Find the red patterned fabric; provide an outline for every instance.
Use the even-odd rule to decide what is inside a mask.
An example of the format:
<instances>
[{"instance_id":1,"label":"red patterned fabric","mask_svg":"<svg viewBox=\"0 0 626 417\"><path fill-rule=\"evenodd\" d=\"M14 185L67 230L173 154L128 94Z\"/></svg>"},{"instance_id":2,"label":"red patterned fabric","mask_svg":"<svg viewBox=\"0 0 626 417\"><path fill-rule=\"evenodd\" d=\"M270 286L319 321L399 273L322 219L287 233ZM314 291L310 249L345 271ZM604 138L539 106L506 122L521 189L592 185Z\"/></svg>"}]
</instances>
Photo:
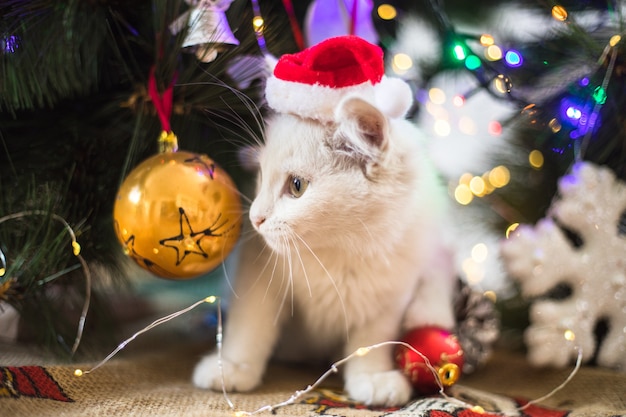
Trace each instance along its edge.
<instances>
[{"instance_id":1,"label":"red patterned fabric","mask_svg":"<svg viewBox=\"0 0 626 417\"><path fill-rule=\"evenodd\" d=\"M18 398L22 396L53 400L65 402L73 402L73 400L67 396L59 385L43 367L37 366L25 366L21 367L0 367L0 397L9 397Z\"/></svg>"}]
</instances>

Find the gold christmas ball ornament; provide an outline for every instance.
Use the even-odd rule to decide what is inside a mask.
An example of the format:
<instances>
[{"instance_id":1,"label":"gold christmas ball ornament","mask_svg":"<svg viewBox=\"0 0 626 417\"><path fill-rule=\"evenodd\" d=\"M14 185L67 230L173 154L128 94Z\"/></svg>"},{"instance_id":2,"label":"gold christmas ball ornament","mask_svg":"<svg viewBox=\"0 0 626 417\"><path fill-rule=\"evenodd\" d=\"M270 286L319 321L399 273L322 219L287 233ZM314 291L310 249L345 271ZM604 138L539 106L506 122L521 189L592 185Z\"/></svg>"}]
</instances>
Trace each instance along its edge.
<instances>
[{"instance_id":1,"label":"gold christmas ball ornament","mask_svg":"<svg viewBox=\"0 0 626 417\"><path fill-rule=\"evenodd\" d=\"M144 269L163 278L183 279L196 277L212 270L222 262L235 246L241 230L241 204L236 186L226 172L207 156L183 151L160 153L144 161L129 174L121 186L116 197L113 215L116 234L124 249L125 253Z\"/></svg>"}]
</instances>

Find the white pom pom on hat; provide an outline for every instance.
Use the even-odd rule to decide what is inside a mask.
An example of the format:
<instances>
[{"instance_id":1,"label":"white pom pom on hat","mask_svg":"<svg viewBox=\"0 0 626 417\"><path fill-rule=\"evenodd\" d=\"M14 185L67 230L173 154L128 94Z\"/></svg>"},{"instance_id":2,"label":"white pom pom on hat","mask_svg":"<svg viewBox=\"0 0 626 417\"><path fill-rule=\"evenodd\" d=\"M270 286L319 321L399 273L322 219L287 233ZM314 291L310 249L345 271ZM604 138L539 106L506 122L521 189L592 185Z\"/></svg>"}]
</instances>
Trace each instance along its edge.
<instances>
[{"instance_id":1,"label":"white pom pom on hat","mask_svg":"<svg viewBox=\"0 0 626 417\"><path fill-rule=\"evenodd\" d=\"M333 120L335 106L345 97L354 95L365 99L391 118L399 118L404 116L413 103L413 96L409 85L399 78L389 78L384 75L383 53L381 48L355 36L348 35L327 39L298 53L283 55L276 64L273 74L267 81L265 93L268 105L277 112L294 114L301 117L327 121Z\"/></svg>"}]
</instances>

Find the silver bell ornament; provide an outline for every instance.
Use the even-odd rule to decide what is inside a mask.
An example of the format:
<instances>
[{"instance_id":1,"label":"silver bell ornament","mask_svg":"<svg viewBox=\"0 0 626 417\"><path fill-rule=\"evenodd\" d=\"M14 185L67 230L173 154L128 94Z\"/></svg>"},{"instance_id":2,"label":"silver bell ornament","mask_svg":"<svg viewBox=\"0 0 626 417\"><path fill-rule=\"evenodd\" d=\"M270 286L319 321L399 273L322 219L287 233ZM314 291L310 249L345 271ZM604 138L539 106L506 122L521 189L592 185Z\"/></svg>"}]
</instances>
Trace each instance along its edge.
<instances>
[{"instance_id":1,"label":"silver bell ornament","mask_svg":"<svg viewBox=\"0 0 626 417\"><path fill-rule=\"evenodd\" d=\"M186 3L190 5L190 9L177 18L170 26L170 30L175 34L187 27L188 31L182 46L190 52L195 53L196 57L202 62L208 63L214 60L219 52L221 52L230 46L236 46L240 44L233 34L226 17L225 12L234 0L186 0Z\"/></svg>"}]
</instances>

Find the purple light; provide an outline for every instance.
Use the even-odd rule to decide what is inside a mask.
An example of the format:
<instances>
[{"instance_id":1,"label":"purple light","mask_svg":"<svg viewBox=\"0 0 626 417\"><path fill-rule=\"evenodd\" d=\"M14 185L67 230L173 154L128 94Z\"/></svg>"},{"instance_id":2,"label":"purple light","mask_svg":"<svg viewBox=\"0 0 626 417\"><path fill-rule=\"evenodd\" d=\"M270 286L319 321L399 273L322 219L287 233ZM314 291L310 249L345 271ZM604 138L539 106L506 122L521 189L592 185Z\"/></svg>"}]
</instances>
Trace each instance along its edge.
<instances>
[{"instance_id":1,"label":"purple light","mask_svg":"<svg viewBox=\"0 0 626 417\"><path fill-rule=\"evenodd\" d=\"M16 35L11 35L6 38L2 40L2 46L5 53L15 53L19 46L19 39Z\"/></svg>"},{"instance_id":2,"label":"purple light","mask_svg":"<svg viewBox=\"0 0 626 417\"><path fill-rule=\"evenodd\" d=\"M580 85L583 86L588 86L590 81L588 77L583 77L579 82Z\"/></svg>"},{"instance_id":3,"label":"purple light","mask_svg":"<svg viewBox=\"0 0 626 417\"><path fill-rule=\"evenodd\" d=\"M523 63L523 59L521 54L518 50L511 49L506 52L504 58L506 65L513 68L520 67Z\"/></svg>"}]
</instances>

